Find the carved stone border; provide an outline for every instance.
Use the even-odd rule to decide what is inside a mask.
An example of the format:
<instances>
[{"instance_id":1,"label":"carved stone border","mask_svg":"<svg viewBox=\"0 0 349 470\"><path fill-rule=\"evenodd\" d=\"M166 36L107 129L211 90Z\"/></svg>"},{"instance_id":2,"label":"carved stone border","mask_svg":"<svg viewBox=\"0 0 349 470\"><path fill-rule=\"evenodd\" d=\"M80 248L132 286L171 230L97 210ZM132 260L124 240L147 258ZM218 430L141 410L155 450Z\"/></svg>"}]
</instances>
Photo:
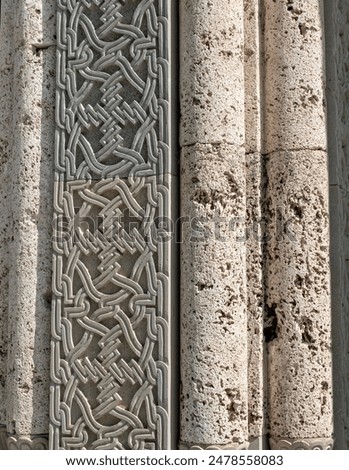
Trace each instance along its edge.
<instances>
[{"instance_id":1,"label":"carved stone border","mask_svg":"<svg viewBox=\"0 0 349 470\"><path fill-rule=\"evenodd\" d=\"M3 427L0 431L0 450L48 450L48 438L46 435L30 436L21 436L13 435L9 436Z\"/></svg>"},{"instance_id":2,"label":"carved stone border","mask_svg":"<svg viewBox=\"0 0 349 470\"><path fill-rule=\"evenodd\" d=\"M250 443L246 442L242 444L235 443L231 443L223 445L209 444L202 444L184 443L180 443L179 446L179 450L245 450L249 448L249 444Z\"/></svg>"},{"instance_id":3,"label":"carved stone border","mask_svg":"<svg viewBox=\"0 0 349 470\"><path fill-rule=\"evenodd\" d=\"M315 438L307 439L275 438L270 438L270 446L271 450L332 450L334 442L332 438Z\"/></svg>"}]
</instances>

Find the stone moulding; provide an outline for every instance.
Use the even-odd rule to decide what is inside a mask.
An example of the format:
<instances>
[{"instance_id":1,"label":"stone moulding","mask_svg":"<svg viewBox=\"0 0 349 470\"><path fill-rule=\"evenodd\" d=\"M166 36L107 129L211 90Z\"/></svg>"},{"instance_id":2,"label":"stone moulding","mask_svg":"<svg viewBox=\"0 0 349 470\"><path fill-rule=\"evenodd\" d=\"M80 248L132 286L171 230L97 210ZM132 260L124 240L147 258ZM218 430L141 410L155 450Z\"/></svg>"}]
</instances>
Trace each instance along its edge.
<instances>
[{"instance_id":1,"label":"stone moulding","mask_svg":"<svg viewBox=\"0 0 349 470\"><path fill-rule=\"evenodd\" d=\"M332 438L323 438L301 439L279 438L270 438L270 448L273 450L332 450L334 442Z\"/></svg>"},{"instance_id":2,"label":"stone moulding","mask_svg":"<svg viewBox=\"0 0 349 470\"><path fill-rule=\"evenodd\" d=\"M242 444L235 443L231 443L223 445L207 444L202 444L184 443L180 443L179 448L179 450L244 450L248 449L250 443L246 442Z\"/></svg>"},{"instance_id":3,"label":"stone moulding","mask_svg":"<svg viewBox=\"0 0 349 470\"><path fill-rule=\"evenodd\" d=\"M8 450L48 450L48 436L23 436L19 437L15 436L10 436L7 440L7 446Z\"/></svg>"},{"instance_id":4,"label":"stone moulding","mask_svg":"<svg viewBox=\"0 0 349 470\"><path fill-rule=\"evenodd\" d=\"M4 427L0 431L0 450L47 450L49 446L48 440L48 436L43 435L35 436L19 436L13 435L9 436Z\"/></svg>"}]
</instances>

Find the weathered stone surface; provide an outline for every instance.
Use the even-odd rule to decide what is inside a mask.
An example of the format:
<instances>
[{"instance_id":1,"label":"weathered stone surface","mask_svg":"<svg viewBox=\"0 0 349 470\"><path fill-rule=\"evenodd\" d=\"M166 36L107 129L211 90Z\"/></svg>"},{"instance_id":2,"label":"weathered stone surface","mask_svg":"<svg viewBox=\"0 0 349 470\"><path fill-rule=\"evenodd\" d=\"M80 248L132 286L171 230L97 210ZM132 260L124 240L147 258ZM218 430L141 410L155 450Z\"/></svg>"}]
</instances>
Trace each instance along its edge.
<instances>
[{"instance_id":1,"label":"weathered stone surface","mask_svg":"<svg viewBox=\"0 0 349 470\"><path fill-rule=\"evenodd\" d=\"M182 149L181 197L183 236L181 247L181 272L182 282L181 305L181 442L216 445L233 443L242 444L247 440L247 365L245 241L245 171L243 150L229 145L197 145Z\"/></svg>"},{"instance_id":2,"label":"weathered stone surface","mask_svg":"<svg viewBox=\"0 0 349 470\"><path fill-rule=\"evenodd\" d=\"M326 149L326 133L324 87L323 22L322 9L320 0L265 0L264 5L265 22L264 33L265 92L264 96L265 110L264 121L267 138L264 142L263 153L269 153L276 150L299 149Z\"/></svg>"},{"instance_id":3,"label":"weathered stone surface","mask_svg":"<svg viewBox=\"0 0 349 470\"><path fill-rule=\"evenodd\" d=\"M246 311L245 190L244 115L243 0L228 0L222 3L199 0L194 1L182 0L180 4L180 38L181 42L180 77L181 121L180 125L181 163L181 209L183 238L181 248L181 442L199 446L244 445L248 439L247 410L247 326Z\"/></svg>"},{"instance_id":4,"label":"weathered stone surface","mask_svg":"<svg viewBox=\"0 0 349 470\"><path fill-rule=\"evenodd\" d=\"M261 42L261 8L259 0L244 0L244 80L245 112L244 116L245 122L245 149L247 154L257 152L261 152L262 128L262 101L264 98L262 86L262 69L261 65L263 45Z\"/></svg>"},{"instance_id":5,"label":"weathered stone surface","mask_svg":"<svg viewBox=\"0 0 349 470\"><path fill-rule=\"evenodd\" d=\"M348 448L348 311L349 259L347 230L349 207L348 132L348 0L326 1L328 88L328 119L330 180L334 345L331 341L328 187L324 95L324 65L322 0L180 0L181 198L181 224L175 224L177 149L173 67L175 2L115 2L109 10L90 1L3 0L1 4L0 55L0 203L0 449L47 449L48 420L51 269L54 275L51 431L51 448L167 448L176 445L176 372L173 366L178 359L175 337L177 316L174 235L181 245L181 398L180 448L202 450L255 448L264 448L267 431L272 449L332 449L332 413L338 448ZM116 240L90 240L89 224L103 214L108 223L123 213L133 226ZM78 240L59 240L51 262L52 207L78 230ZM53 177L54 89L58 90L55 200L52 196ZM161 238L157 215L171 228L165 243ZM332 409L332 353L334 357L335 413ZM56 58L55 8L60 9ZM108 33L102 18L114 24ZM60 74L54 84L55 66Z\"/></svg>"},{"instance_id":6,"label":"weathered stone surface","mask_svg":"<svg viewBox=\"0 0 349 470\"><path fill-rule=\"evenodd\" d=\"M197 143L219 143L226 142L238 146L244 146L244 111L243 30L243 0L225 0L221 2L201 0L181 0L179 4L180 14L180 38L181 42L180 67L181 72L180 87L181 113L180 145L189 145Z\"/></svg>"},{"instance_id":7,"label":"weathered stone surface","mask_svg":"<svg viewBox=\"0 0 349 470\"><path fill-rule=\"evenodd\" d=\"M1 205L0 210L1 214L0 223L0 425L4 426L6 422L7 394L6 395L7 355L8 333L8 284L9 254L11 239L11 209L10 205L11 195L10 181L11 171L11 145L13 134L10 130L12 126L12 117L13 95L12 89L13 63L12 35L13 33L13 16L8 14L1 17L0 39L1 43L0 54L0 104L1 108L0 119L0 163L1 167L0 176L0 197Z\"/></svg>"},{"instance_id":8,"label":"weathered stone surface","mask_svg":"<svg viewBox=\"0 0 349 470\"><path fill-rule=\"evenodd\" d=\"M324 438L331 439L333 431L330 285L328 199L328 181L324 87L323 20L322 1L282 0L278 2L267 0L265 4L264 17L265 103L263 152L268 154L266 166L267 182L266 213L268 220L268 235L266 247L266 279L267 297L265 335L268 344L269 424L272 442L282 439Z\"/></svg>"},{"instance_id":9,"label":"weathered stone surface","mask_svg":"<svg viewBox=\"0 0 349 470\"><path fill-rule=\"evenodd\" d=\"M48 433L49 357L50 331L51 263L52 179L54 128L54 95L55 51L54 47L42 49L34 45L43 41L42 24L43 17L54 19L54 2L43 5L41 1L31 2L18 2L15 8L12 2L2 2L2 15L14 18L12 53L13 73L11 88L13 99L11 109L12 119L2 131L5 139L14 136L9 150L10 168L9 174L10 178L11 243L8 256L9 276L8 307L8 348L6 392L6 418L7 432L18 436ZM52 45L54 40L54 30L48 33Z\"/></svg>"},{"instance_id":10,"label":"weathered stone surface","mask_svg":"<svg viewBox=\"0 0 349 470\"><path fill-rule=\"evenodd\" d=\"M257 153L246 154L246 261L247 295L246 301L247 313L248 357L248 380L249 400L248 404L249 434L250 439L266 436L266 417L267 379L266 356L263 327L264 321L265 286L263 272L263 252L265 245L265 231L266 227L262 204L265 196L265 180L263 156Z\"/></svg>"},{"instance_id":11,"label":"weathered stone surface","mask_svg":"<svg viewBox=\"0 0 349 470\"><path fill-rule=\"evenodd\" d=\"M269 358L269 378L270 428L272 437L313 438L332 435L332 382L329 265L329 231L327 189L327 153L322 151L303 150L273 153L268 159L267 166L268 185L267 208L270 222L268 231L267 260L268 265L267 278L268 291L267 320L267 335Z\"/></svg>"}]
</instances>

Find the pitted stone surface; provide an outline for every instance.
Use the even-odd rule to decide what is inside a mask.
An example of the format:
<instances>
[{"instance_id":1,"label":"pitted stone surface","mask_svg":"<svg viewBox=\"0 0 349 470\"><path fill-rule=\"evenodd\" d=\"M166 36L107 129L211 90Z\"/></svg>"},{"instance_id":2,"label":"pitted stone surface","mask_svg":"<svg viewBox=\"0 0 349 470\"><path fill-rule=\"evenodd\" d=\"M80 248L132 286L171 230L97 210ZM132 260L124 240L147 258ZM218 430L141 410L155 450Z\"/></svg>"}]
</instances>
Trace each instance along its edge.
<instances>
[{"instance_id":1,"label":"pitted stone surface","mask_svg":"<svg viewBox=\"0 0 349 470\"><path fill-rule=\"evenodd\" d=\"M269 357L270 428L272 436L311 438L322 436L332 437L332 384L329 264L328 204L327 197L327 153L322 151L305 150L272 153L267 162L268 189L267 204L269 223L267 253L268 270L267 275L268 289L267 322L266 327Z\"/></svg>"},{"instance_id":2,"label":"pitted stone surface","mask_svg":"<svg viewBox=\"0 0 349 470\"><path fill-rule=\"evenodd\" d=\"M261 42L261 9L259 0L244 0L244 73L245 107L245 149L247 154L257 152L261 152L262 124L261 116L262 112L263 91L261 88L261 54L263 49Z\"/></svg>"},{"instance_id":3,"label":"pitted stone surface","mask_svg":"<svg viewBox=\"0 0 349 470\"><path fill-rule=\"evenodd\" d=\"M11 237L10 177L11 173L11 144L13 133L9 131L12 124L12 97L13 55L12 43L13 23L13 17L8 14L1 17L0 39L1 43L0 54L0 104L1 108L0 119L0 163L1 167L0 176L0 199L1 203L0 210L1 215L0 222L0 426L5 425L6 421L7 396L6 389L7 350L8 336L8 282L9 256ZM0 427L0 442L1 440L2 432Z\"/></svg>"},{"instance_id":4,"label":"pitted stone surface","mask_svg":"<svg viewBox=\"0 0 349 470\"><path fill-rule=\"evenodd\" d=\"M181 248L182 263L181 328L181 441L202 444L223 444L234 443L241 444L247 440L247 412L246 339L245 244L245 174L243 150L229 145L197 145L182 149L181 194L183 237Z\"/></svg>"},{"instance_id":5,"label":"pitted stone surface","mask_svg":"<svg viewBox=\"0 0 349 470\"><path fill-rule=\"evenodd\" d=\"M244 145L244 76L243 65L244 61L243 40L243 0L208 1L204 0L180 0L180 34L182 46L180 58L181 76L180 88L181 112L180 142L182 146L198 143L218 143L225 142L240 146Z\"/></svg>"},{"instance_id":6,"label":"pitted stone surface","mask_svg":"<svg viewBox=\"0 0 349 470\"><path fill-rule=\"evenodd\" d=\"M264 121L267 138L264 143L263 153L269 153L276 150L299 149L326 149L326 133L324 87L324 67L322 13L319 0L266 0L264 4L265 24L264 32L265 94L264 98L265 106L265 112Z\"/></svg>"},{"instance_id":7,"label":"pitted stone surface","mask_svg":"<svg viewBox=\"0 0 349 470\"><path fill-rule=\"evenodd\" d=\"M32 44L41 43L48 38L43 34L43 17L48 21L46 30L52 45L54 41L54 29L50 31L49 25L54 23L54 2L44 4L40 1L20 2L14 7L12 2L2 2L2 15L14 18L13 33L13 70L12 85L13 103L11 109L12 119L3 130L4 136L14 136L10 152L11 164L10 175L11 241L9 259L8 329L9 333L6 390L6 418L7 432L18 436L48 433L49 361L51 293L51 263L52 258L51 241L52 201L52 172L54 137L54 94L55 52L54 47L38 48Z\"/></svg>"},{"instance_id":8,"label":"pitted stone surface","mask_svg":"<svg viewBox=\"0 0 349 470\"><path fill-rule=\"evenodd\" d=\"M183 240L181 246L181 418L180 441L199 445L243 445L248 439L247 408L247 329L246 306L245 174L244 69L243 0L215 2L181 0L180 5L181 70L180 81L181 119L180 131L181 157L181 208Z\"/></svg>"},{"instance_id":9,"label":"pitted stone surface","mask_svg":"<svg viewBox=\"0 0 349 470\"><path fill-rule=\"evenodd\" d=\"M265 194L265 184L263 156L257 153L246 154L246 245L247 309L248 357L248 377L249 399L248 406L249 428L249 439L266 435L266 359L263 327L264 317L265 290L263 272L263 251L265 244L265 222L262 210L262 201Z\"/></svg>"},{"instance_id":10,"label":"pitted stone surface","mask_svg":"<svg viewBox=\"0 0 349 470\"><path fill-rule=\"evenodd\" d=\"M319 0L181 0L181 126L182 164L181 187L182 218L181 417L181 440L191 449L222 449L245 448L248 437L258 437L265 432L263 332L269 355L269 393L271 446L276 449L323 449L332 447L332 393L326 142L323 71L323 18ZM49 332L50 308L53 129L55 57L55 0L26 0L15 2L3 0L1 25L0 124L0 189L1 205L0 238L0 447L45 449L48 424ZM336 212L338 250L334 261L340 265L338 284L333 291L338 295L343 331L338 334L343 345L348 339L347 291L349 286L347 232L349 197L347 145L348 32L346 0L334 0L336 82L334 86L335 120L336 161L331 161L332 207ZM150 262L148 286L141 277L139 295L157 285L172 275L166 263L173 255L163 247L153 257L164 269L155 274ZM152 209L169 201L167 176L155 188L137 195L136 204L151 200ZM260 46L258 4L264 3L265 36L264 40L265 72L262 97L259 82ZM170 358L157 347L159 371L145 375L163 402L168 396L154 385ZM98 189L109 183L94 182L92 192L89 181L82 181L79 196L100 205ZM60 389L65 378L58 357L51 371L60 375L52 408L61 402ZM63 406L52 411L57 441L60 446L60 430ZM346 371L349 361L343 354L339 379L347 397ZM96 271L95 255L84 258L86 279ZM161 320L154 332L166 340L166 327ZM61 203L64 183L58 182L55 202ZM91 372L86 354L80 349L86 375ZM112 211L109 187L102 202ZM83 389L92 404L96 398L88 385ZM124 386L124 398L131 401L136 394ZM347 400L343 399L343 422L349 415ZM171 303L170 296L159 309L167 313ZM61 309L57 307L52 334L59 322ZM160 426L168 435L166 411ZM267 155L267 181L264 177L263 153ZM123 268L133 270L129 256ZM92 131L90 141L93 145L99 140ZM145 352L150 344L141 333ZM264 333L262 327L265 296L266 300ZM166 118L160 134L168 131ZM160 423L148 412L149 422ZM127 350L123 338L121 359ZM74 286L83 287L77 275ZM156 25L161 29L168 23L160 21ZM163 390L168 390L164 371ZM260 108L264 111L262 132ZM61 126L65 135L65 113ZM73 330L74 342L80 330ZM75 417L76 408L66 414ZM63 151L61 160L68 165ZM154 445L167 446L158 440ZM101 399L103 409L109 405ZM85 434L77 430L78 439Z\"/></svg>"}]
</instances>

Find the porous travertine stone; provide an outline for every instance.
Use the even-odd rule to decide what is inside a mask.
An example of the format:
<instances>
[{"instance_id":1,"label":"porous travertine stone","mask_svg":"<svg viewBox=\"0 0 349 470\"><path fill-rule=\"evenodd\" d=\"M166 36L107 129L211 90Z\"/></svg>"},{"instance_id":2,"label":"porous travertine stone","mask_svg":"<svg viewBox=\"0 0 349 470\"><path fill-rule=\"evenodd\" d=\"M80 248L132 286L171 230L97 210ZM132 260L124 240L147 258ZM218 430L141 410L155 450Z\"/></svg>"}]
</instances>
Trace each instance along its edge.
<instances>
[{"instance_id":1,"label":"porous travertine stone","mask_svg":"<svg viewBox=\"0 0 349 470\"><path fill-rule=\"evenodd\" d=\"M264 32L265 36L264 52L265 76L265 113L264 120L267 137L264 143L264 153L269 153L276 150L287 149L326 149L326 131L324 97L323 28L322 1L316 0L266 0L264 4L265 24Z\"/></svg>"},{"instance_id":2,"label":"porous travertine stone","mask_svg":"<svg viewBox=\"0 0 349 470\"><path fill-rule=\"evenodd\" d=\"M245 244L245 174L243 150L226 144L216 145L199 144L182 149L181 198L182 215L181 272L182 282L181 307L181 441L193 445L224 445L233 443L239 446L247 442L247 352Z\"/></svg>"},{"instance_id":3,"label":"porous travertine stone","mask_svg":"<svg viewBox=\"0 0 349 470\"><path fill-rule=\"evenodd\" d=\"M269 218L267 257L268 268L267 275L268 300L267 315L269 366L269 404L270 430L273 442L283 438L303 439L308 438L332 438L332 385L329 256L329 233L327 185L327 155L325 151L303 150L276 152L270 155L267 161L268 188L267 207Z\"/></svg>"},{"instance_id":4,"label":"porous travertine stone","mask_svg":"<svg viewBox=\"0 0 349 470\"><path fill-rule=\"evenodd\" d=\"M266 433L265 425L266 421L266 374L263 333L263 319L264 287L262 271L263 261L263 234L264 226L262 210L262 200L264 195L263 158L261 154L261 102L263 98L261 91L261 41L260 0L244 0L244 36L245 78L245 138L246 160L246 218L247 230L246 251L247 294L248 344L248 388L249 392L248 407L249 431L250 445L254 448L262 448L263 437Z\"/></svg>"},{"instance_id":5,"label":"porous travertine stone","mask_svg":"<svg viewBox=\"0 0 349 470\"><path fill-rule=\"evenodd\" d=\"M181 396L180 439L184 446L203 448L210 446L244 446L248 440L247 405L247 334L246 301L245 166L244 133L243 0L227 0L223 2L181 0L180 5L180 88L181 110L180 137L181 147L181 212L183 237L181 247Z\"/></svg>"},{"instance_id":6,"label":"porous travertine stone","mask_svg":"<svg viewBox=\"0 0 349 470\"><path fill-rule=\"evenodd\" d=\"M49 362L51 285L51 257L52 185L53 177L52 172L54 140L54 91L55 57L54 39L55 27L55 2L37 1L2 2L2 15L14 18L13 29L12 57L13 75L11 84L13 100L11 112L12 120L2 131L5 135L14 137L9 155L11 166L9 171L10 181L12 231L9 252L8 336L8 349L6 395L6 421L7 433L16 435L16 440L26 437L32 439L38 434L48 434Z\"/></svg>"},{"instance_id":7,"label":"porous travertine stone","mask_svg":"<svg viewBox=\"0 0 349 470\"><path fill-rule=\"evenodd\" d=\"M280 439L332 438L333 427L332 412L331 314L330 309L328 189L324 90L323 18L322 3L317 0L281 0L277 2L266 0L264 16L265 44L265 81L264 152L266 156L267 182L266 214L268 218L268 237L266 249L267 268L266 272L267 304L265 333L268 344L269 408L269 422L272 448L278 448Z\"/></svg>"},{"instance_id":8,"label":"porous travertine stone","mask_svg":"<svg viewBox=\"0 0 349 470\"><path fill-rule=\"evenodd\" d=\"M0 220L0 449L2 449L5 442L1 437L5 436L6 412L6 380L8 329L8 290L9 246L11 239L10 189L11 159L11 146L12 134L9 130L12 124L12 87L13 65L12 56L13 52L12 47L13 19L13 15L5 15L1 17L0 40L1 44L0 53L0 104L1 108L0 119L0 202L1 206L0 211L1 215Z\"/></svg>"},{"instance_id":9,"label":"porous travertine stone","mask_svg":"<svg viewBox=\"0 0 349 470\"><path fill-rule=\"evenodd\" d=\"M244 73L245 107L245 146L246 154L261 152L262 124L261 108L264 96L261 87L261 52L261 8L259 0L244 0Z\"/></svg>"},{"instance_id":10,"label":"porous travertine stone","mask_svg":"<svg viewBox=\"0 0 349 470\"><path fill-rule=\"evenodd\" d=\"M212 143L227 142L237 146L244 144L244 85L243 62L244 58L243 43L243 0L223 0L219 2L211 0L180 0L179 4L180 12L180 40L181 44L180 61L180 90L181 112L180 139L181 146L199 143Z\"/></svg>"}]
</instances>

